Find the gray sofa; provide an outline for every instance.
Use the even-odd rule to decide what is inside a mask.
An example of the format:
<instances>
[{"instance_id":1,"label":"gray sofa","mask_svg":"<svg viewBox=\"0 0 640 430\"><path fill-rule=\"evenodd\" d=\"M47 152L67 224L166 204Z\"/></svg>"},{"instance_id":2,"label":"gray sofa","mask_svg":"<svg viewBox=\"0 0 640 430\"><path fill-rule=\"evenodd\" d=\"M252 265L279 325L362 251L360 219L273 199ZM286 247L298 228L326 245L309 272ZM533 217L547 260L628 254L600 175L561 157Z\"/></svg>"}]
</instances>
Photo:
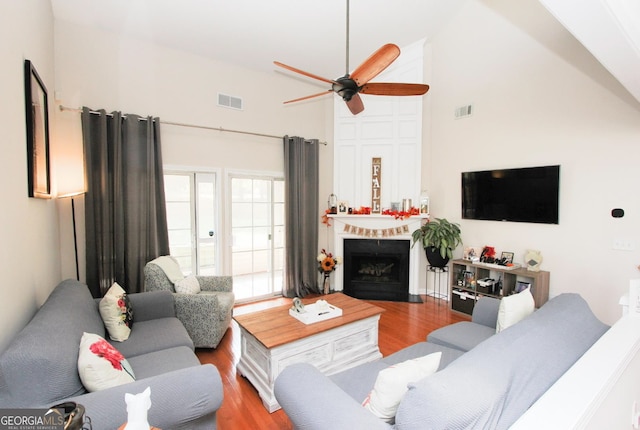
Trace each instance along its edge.
<instances>
[{"instance_id":1,"label":"gray sofa","mask_svg":"<svg viewBox=\"0 0 640 430\"><path fill-rule=\"evenodd\" d=\"M98 309L98 301L93 299L86 285L74 280L67 280L60 283L26 326L12 341L0 356L0 408L45 408L69 400L82 404L86 409L86 416L90 417L94 430L114 430L127 421L125 393L137 394L150 386L152 406L148 413L149 424L164 429L216 429L216 412L221 405L223 394L222 382L218 371L212 364L201 365L194 351L194 346L184 327L175 316L173 296L168 292L128 294L134 311L134 322L129 339L123 342L111 342L125 357L133 369L137 381L100 391L88 393L82 385L77 368L79 346L83 332L95 333L109 340Z\"/></svg>"},{"instance_id":2,"label":"gray sofa","mask_svg":"<svg viewBox=\"0 0 640 430\"><path fill-rule=\"evenodd\" d=\"M429 341L413 345L378 361L361 365L332 376L325 376L310 364L301 363L289 365L275 381L275 396L297 429L420 429L507 429L580 357L605 333L608 327L595 317L584 300L578 294L562 294L549 301L533 314L495 335L495 316L490 319L488 313L477 317L476 321L449 326L429 337ZM428 354L436 351L443 351L440 368L436 373L409 385L409 389L402 399L395 418L395 425L386 424L360 405L374 385L378 372L391 364ZM487 302L481 305L484 310L498 309L494 304ZM448 345L433 343L434 339ZM493 330L488 326L493 319Z\"/></svg>"}]
</instances>

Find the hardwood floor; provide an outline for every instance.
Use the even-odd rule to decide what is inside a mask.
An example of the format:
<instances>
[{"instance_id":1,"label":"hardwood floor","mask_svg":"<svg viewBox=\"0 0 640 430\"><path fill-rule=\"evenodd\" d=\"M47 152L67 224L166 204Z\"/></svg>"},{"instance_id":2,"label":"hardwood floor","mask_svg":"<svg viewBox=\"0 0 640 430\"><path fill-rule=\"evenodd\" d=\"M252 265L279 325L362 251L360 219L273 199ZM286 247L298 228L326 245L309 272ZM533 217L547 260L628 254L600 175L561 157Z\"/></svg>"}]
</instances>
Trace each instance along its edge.
<instances>
[{"instance_id":1,"label":"hardwood floor","mask_svg":"<svg viewBox=\"0 0 640 430\"><path fill-rule=\"evenodd\" d=\"M250 383L236 372L236 365L239 359L240 351L239 341L240 337L239 328L233 321L231 326L216 349L197 349L196 353L202 363L212 363L217 367L221 375L224 387L224 398L222 406L217 413L218 426L220 430L252 429L280 430L293 429L289 419L282 410L269 414L262 404L257 392ZM447 302L422 295L423 303L390 302L386 301L371 301L369 302L385 309L379 324L379 347L382 354L386 356L414 343L425 340L427 334L434 329L459 321L470 320L466 316L450 311ZM278 298L261 302L238 306L233 310L236 315L290 303L290 299Z\"/></svg>"}]
</instances>

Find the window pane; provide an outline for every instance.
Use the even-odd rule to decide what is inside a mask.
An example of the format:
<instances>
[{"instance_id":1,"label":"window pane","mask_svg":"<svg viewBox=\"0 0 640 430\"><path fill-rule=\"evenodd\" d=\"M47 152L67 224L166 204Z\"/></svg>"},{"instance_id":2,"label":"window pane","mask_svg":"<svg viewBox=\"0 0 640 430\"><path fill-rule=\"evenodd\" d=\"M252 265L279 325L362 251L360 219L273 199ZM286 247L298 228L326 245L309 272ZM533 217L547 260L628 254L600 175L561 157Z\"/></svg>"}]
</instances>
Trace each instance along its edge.
<instances>
[{"instance_id":1,"label":"window pane","mask_svg":"<svg viewBox=\"0 0 640 430\"><path fill-rule=\"evenodd\" d=\"M252 184L252 179L232 178L232 202L251 202L253 197Z\"/></svg>"},{"instance_id":2,"label":"window pane","mask_svg":"<svg viewBox=\"0 0 640 430\"><path fill-rule=\"evenodd\" d=\"M167 202L166 205L168 229L172 230L175 229L191 229L191 208L189 202L178 203L180 202Z\"/></svg>"},{"instance_id":3,"label":"window pane","mask_svg":"<svg viewBox=\"0 0 640 430\"><path fill-rule=\"evenodd\" d=\"M276 203L282 203L285 201L284 194L284 181L282 180L275 180L273 186L274 184L274 196L273 201Z\"/></svg>"},{"instance_id":4,"label":"window pane","mask_svg":"<svg viewBox=\"0 0 640 430\"><path fill-rule=\"evenodd\" d=\"M253 229L249 227L245 228L233 228L232 231L232 252L238 252L251 251L253 244Z\"/></svg>"},{"instance_id":5,"label":"window pane","mask_svg":"<svg viewBox=\"0 0 640 430\"><path fill-rule=\"evenodd\" d=\"M264 250L270 247L270 227L255 227L253 230L253 249L260 250Z\"/></svg>"},{"instance_id":6,"label":"window pane","mask_svg":"<svg viewBox=\"0 0 640 430\"><path fill-rule=\"evenodd\" d=\"M250 227L252 224L252 203L232 203L232 223L234 227Z\"/></svg>"},{"instance_id":7,"label":"window pane","mask_svg":"<svg viewBox=\"0 0 640 430\"><path fill-rule=\"evenodd\" d=\"M267 249L263 251L257 251L252 254L254 259L253 264L253 269L254 273L268 272L270 264L270 253Z\"/></svg>"},{"instance_id":8,"label":"window pane","mask_svg":"<svg viewBox=\"0 0 640 430\"><path fill-rule=\"evenodd\" d=\"M284 224L284 204L282 203L277 203L275 204L274 205L274 220L273 222L274 226L283 226Z\"/></svg>"},{"instance_id":9,"label":"window pane","mask_svg":"<svg viewBox=\"0 0 640 430\"><path fill-rule=\"evenodd\" d=\"M284 227L275 227L274 230L273 243L273 247L276 249L285 247L284 246Z\"/></svg>"},{"instance_id":10,"label":"window pane","mask_svg":"<svg viewBox=\"0 0 640 430\"><path fill-rule=\"evenodd\" d=\"M209 232L214 232L215 228L215 194L214 183L210 182L199 182L198 183L198 232L199 238L211 238Z\"/></svg>"},{"instance_id":11,"label":"window pane","mask_svg":"<svg viewBox=\"0 0 640 430\"><path fill-rule=\"evenodd\" d=\"M254 203L253 208L253 226L270 226L271 210L271 205L268 203Z\"/></svg>"},{"instance_id":12,"label":"window pane","mask_svg":"<svg viewBox=\"0 0 640 430\"><path fill-rule=\"evenodd\" d=\"M237 252L233 254L232 269L232 275L236 276L237 275L249 274L253 272L252 257L252 252Z\"/></svg>"},{"instance_id":13,"label":"window pane","mask_svg":"<svg viewBox=\"0 0 640 430\"><path fill-rule=\"evenodd\" d=\"M253 198L254 202L270 202L271 181L259 180L253 180Z\"/></svg>"},{"instance_id":14,"label":"window pane","mask_svg":"<svg viewBox=\"0 0 640 430\"><path fill-rule=\"evenodd\" d=\"M211 242L209 243L204 243L200 244L199 249L198 261L199 263L199 275L216 275L215 260L215 243Z\"/></svg>"},{"instance_id":15,"label":"window pane","mask_svg":"<svg viewBox=\"0 0 640 430\"><path fill-rule=\"evenodd\" d=\"M165 199L167 202L172 201L177 201L188 202L190 199L190 175L164 175L165 195Z\"/></svg>"}]
</instances>

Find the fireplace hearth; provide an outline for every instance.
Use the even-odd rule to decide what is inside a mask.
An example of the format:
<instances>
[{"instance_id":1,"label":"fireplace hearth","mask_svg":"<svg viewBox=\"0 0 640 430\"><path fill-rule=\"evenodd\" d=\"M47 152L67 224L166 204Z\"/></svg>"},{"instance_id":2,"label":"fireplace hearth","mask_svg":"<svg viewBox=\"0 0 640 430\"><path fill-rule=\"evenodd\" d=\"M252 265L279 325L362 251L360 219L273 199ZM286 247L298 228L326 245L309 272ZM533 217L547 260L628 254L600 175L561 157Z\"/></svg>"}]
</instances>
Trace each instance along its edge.
<instances>
[{"instance_id":1,"label":"fireplace hearth","mask_svg":"<svg viewBox=\"0 0 640 430\"><path fill-rule=\"evenodd\" d=\"M410 240L352 239L344 239L344 293L353 297L363 299L399 301L410 301L409 282Z\"/></svg>"}]
</instances>

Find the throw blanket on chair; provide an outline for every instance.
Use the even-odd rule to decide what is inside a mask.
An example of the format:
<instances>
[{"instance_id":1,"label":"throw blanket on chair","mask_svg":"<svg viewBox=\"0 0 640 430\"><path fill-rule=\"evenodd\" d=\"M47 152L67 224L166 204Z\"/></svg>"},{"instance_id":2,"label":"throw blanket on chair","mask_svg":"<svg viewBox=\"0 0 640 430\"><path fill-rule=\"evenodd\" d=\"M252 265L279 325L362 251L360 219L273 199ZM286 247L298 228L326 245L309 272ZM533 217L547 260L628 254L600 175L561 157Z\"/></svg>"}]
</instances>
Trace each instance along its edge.
<instances>
[{"instance_id":1,"label":"throw blanket on chair","mask_svg":"<svg viewBox=\"0 0 640 430\"><path fill-rule=\"evenodd\" d=\"M168 256L161 256L150 262L158 266L164 271L170 281L174 284L178 281L183 279L184 276L180 269L178 264L172 257Z\"/></svg>"}]
</instances>

